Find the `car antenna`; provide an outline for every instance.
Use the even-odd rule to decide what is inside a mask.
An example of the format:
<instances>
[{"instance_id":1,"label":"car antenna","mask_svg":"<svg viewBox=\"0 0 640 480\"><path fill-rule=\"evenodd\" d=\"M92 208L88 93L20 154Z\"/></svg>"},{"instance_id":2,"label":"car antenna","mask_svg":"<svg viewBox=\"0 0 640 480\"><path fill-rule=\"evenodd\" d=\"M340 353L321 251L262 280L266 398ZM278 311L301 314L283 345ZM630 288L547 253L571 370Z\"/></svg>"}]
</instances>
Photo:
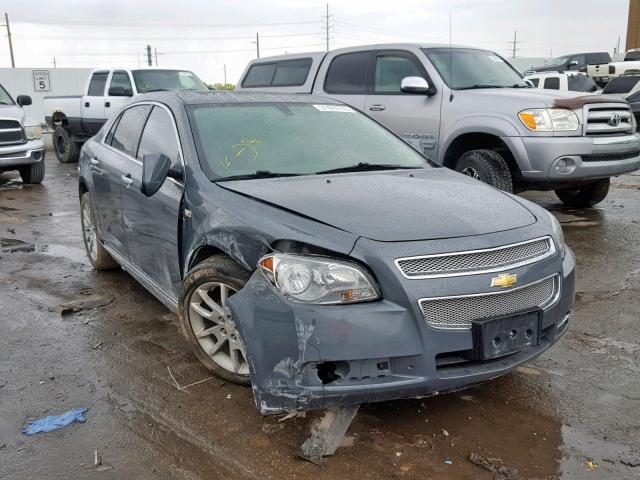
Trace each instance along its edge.
<instances>
[{"instance_id":1,"label":"car antenna","mask_svg":"<svg viewBox=\"0 0 640 480\"><path fill-rule=\"evenodd\" d=\"M449 11L449 57L450 79L451 84L450 89L450 96L449 101L451 102L454 97L453 93L453 89L454 81L453 83L454 74L453 70L452 49L452 15Z\"/></svg>"}]
</instances>

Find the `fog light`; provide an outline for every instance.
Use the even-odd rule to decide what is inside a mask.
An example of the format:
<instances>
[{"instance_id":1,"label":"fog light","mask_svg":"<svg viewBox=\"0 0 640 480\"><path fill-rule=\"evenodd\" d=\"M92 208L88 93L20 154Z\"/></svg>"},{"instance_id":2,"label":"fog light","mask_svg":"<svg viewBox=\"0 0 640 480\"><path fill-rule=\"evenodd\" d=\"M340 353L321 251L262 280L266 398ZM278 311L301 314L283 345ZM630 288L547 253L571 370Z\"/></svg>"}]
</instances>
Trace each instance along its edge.
<instances>
[{"instance_id":1,"label":"fog light","mask_svg":"<svg viewBox=\"0 0 640 480\"><path fill-rule=\"evenodd\" d=\"M575 163L573 159L566 157L564 157L557 160L554 164L554 168L556 172L563 175L572 173L576 167Z\"/></svg>"}]
</instances>

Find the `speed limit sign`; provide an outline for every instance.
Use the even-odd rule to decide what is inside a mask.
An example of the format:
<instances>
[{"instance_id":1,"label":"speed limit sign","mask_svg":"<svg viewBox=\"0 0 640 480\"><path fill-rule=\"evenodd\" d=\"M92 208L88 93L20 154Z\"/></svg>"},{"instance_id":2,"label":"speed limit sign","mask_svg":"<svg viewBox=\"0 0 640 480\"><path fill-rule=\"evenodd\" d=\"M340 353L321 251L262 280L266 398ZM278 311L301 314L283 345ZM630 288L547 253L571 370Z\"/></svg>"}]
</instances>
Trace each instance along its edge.
<instances>
[{"instance_id":1,"label":"speed limit sign","mask_svg":"<svg viewBox=\"0 0 640 480\"><path fill-rule=\"evenodd\" d=\"M33 70L34 88L35 92L36 91L50 92L50 79L49 70Z\"/></svg>"}]
</instances>

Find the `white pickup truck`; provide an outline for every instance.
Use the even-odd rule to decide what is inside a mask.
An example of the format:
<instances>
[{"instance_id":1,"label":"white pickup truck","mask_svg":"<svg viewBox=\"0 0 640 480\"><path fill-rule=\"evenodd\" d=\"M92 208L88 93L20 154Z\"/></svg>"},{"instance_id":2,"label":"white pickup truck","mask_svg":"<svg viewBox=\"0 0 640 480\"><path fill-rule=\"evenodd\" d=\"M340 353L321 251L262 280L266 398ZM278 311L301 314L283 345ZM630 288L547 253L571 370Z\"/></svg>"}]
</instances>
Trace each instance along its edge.
<instances>
[{"instance_id":1,"label":"white pickup truck","mask_svg":"<svg viewBox=\"0 0 640 480\"><path fill-rule=\"evenodd\" d=\"M625 75L636 74L640 72L640 49L633 49L626 52L623 61L618 61L600 64L587 65L587 75L592 78L599 85L604 86L610 79Z\"/></svg>"},{"instance_id":2,"label":"white pickup truck","mask_svg":"<svg viewBox=\"0 0 640 480\"><path fill-rule=\"evenodd\" d=\"M134 69L119 68L117 69L98 69L93 71L89 77L82 95L66 96L49 96L44 99L46 124L54 131L52 141L56 156L62 164L77 161L81 144L87 139L95 135L110 116L115 113L134 96L149 92L175 90L208 90L207 86L192 72L183 70L150 68Z\"/></svg>"}]
</instances>

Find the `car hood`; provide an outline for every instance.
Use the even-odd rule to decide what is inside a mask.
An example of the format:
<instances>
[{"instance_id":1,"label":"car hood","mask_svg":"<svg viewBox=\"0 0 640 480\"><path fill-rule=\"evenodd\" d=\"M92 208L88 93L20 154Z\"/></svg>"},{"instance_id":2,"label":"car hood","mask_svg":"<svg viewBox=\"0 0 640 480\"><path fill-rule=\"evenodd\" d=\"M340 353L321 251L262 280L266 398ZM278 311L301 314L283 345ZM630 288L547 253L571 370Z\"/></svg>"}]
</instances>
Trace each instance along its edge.
<instances>
[{"instance_id":1,"label":"car hood","mask_svg":"<svg viewBox=\"0 0 640 480\"><path fill-rule=\"evenodd\" d=\"M488 234L523 227L537 222L531 211L505 193L465 176L443 168L420 170L404 170L369 172L231 181L217 183L221 187L345 231L377 241L408 241L449 238Z\"/></svg>"},{"instance_id":2,"label":"car hood","mask_svg":"<svg viewBox=\"0 0 640 480\"><path fill-rule=\"evenodd\" d=\"M476 98L490 99L497 102L511 101L520 105L524 108L531 108L536 107L535 102L538 102L541 107L552 107L556 99L561 99L572 98L585 95L585 92L554 91L550 90L544 90L533 88L487 88L489 89L464 90L454 95L459 95L462 93L466 95L472 95Z\"/></svg>"},{"instance_id":3,"label":"car hood","mask_svg":"<svg viewBox=\"0 0 640 480\"><path fill-rule=\"evenodd\" d=\"M24 124L25 113L23 109L15 105L0 105L0 118L6 119L10 119L19 121Z\"/></svg>"}]
</instances>

